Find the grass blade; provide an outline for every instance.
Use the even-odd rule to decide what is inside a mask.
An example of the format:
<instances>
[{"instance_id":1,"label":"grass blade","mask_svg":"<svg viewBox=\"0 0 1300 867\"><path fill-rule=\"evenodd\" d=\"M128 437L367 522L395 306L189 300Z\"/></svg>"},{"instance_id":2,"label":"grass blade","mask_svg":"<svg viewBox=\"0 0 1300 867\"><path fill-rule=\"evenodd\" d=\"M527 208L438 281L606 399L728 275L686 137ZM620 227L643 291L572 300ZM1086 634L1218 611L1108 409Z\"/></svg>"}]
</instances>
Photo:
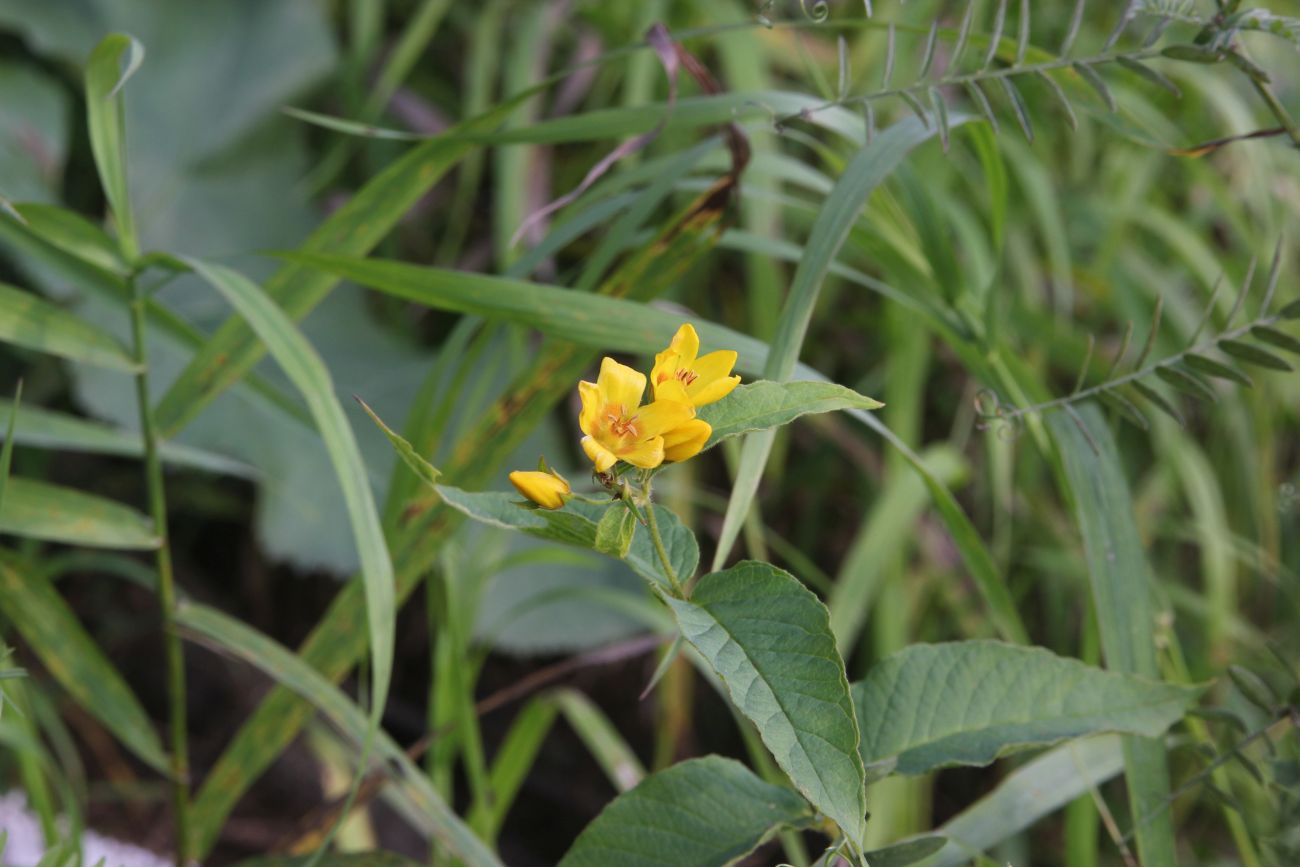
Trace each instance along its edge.
<instances>
[{"instance_id":1,"label":"grass blade","mask_svg":"<svg viewBox=\"0 0 1300 867\"><path fill-rule=\"evenodd\" d=\"M877 135L871 144L858 151L819 211L802 258L797 269L764 372L765 378L778 381L789 379L794 371L818 296L827 273L866 201L874 190L902 161L913 148L934 134L918 121L906 120ZM775 436L774 432L766 431L746 437L712 567L716 571L726 560L752 503ZM953 117L952 124L961 123L965 118Z\"/></svg>"},{"instance_id":2,"label":"grass blade","mask_svg":"<svg viewBox=\"0 0 1300 867\"><path fill-rule=\"evenodd\" d=\"M115 220L123 256L128 261L133 261L139 252L127 181L125 147L125 133L121 87L143 61L144 48L132 37L122 34L109 34L95 47L87 63L85 74L88 125L91 147L104 191ZM121 67L126 56L126 68Z\"/></svg>"},{"instance_id":3,"label":"grass blade","mask_svg":"<svg viewBox=\"0 0 1300 867\"><path fill-rule=\"evenodd\" d=\"M46 580L22 573L16 564L0 562L0 610L40 659L50 674L77 703L96 718L142 761L165 775L168 771L168 761L148 716L119 673L78 621L54 587ZM11 489L6 496L6 506L14 493Z\"/></svg>"},{"instance_id":4,"label":"grass blade","mask_svg":"<svg viewBox=\"0 0 1300 867\"><path fill-rule=\"evenodd\" d=\"M135 372L137 365L127 348L114 337L35 294L0 282L0 341L74 361L127 372Z\"/></svg>"},{"instance_id":5,"label":"grass blade","mask_svg":"<svg viewBox=\"0 0 1300 867\"><path fill-rule=\"evenodd\" d=\"M1154 640L1155 616L1152 599L1152 579L1139 534L1127 483L1122 471L1114 440L1096 407L1084 406L1072 417L1054 413L1047 421L1058 448L1083 540L1103 650L1108 669L1154 678L1160 677ZM1164 808L1170 795L1168 763L1164 744L1159 740L1127 736L1122 742L1131 807L1136 824L1140 863L1159 866L1176 864L1172 821Z\"/></svg>"},{"instance_id":6,"label":"grass blade","mask_svg":"<svg viewBox=\"0 0 1300 867\"><path fill-rule=\"evenodd\" d=\"M160 541L153 529L152 521L132 508L104 498L74 489L25 478L10 478L6 485L4 501L0 511L0 531L30 538L96 547L138 550L156 549Z\"/></svg>"}]
</instances>

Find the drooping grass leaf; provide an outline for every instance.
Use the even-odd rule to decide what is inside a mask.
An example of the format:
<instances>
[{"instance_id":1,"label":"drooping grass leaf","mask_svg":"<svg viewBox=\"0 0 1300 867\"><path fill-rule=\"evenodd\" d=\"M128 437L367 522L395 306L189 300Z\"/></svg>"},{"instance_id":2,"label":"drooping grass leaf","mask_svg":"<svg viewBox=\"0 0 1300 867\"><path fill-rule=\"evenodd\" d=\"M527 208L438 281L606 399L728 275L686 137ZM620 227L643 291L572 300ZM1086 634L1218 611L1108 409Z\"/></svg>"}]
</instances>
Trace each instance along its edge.
<instances>
[{"instance_id":1,"label":"drooping grass leaf","mask_svg":"<svg viewBox=\"0 0 1300 867\"><path fill-rule=\"evenodd\" d=\"M856 153L819 210L793 280L764 371L764 378L779 381L790 379L795 369L816 302L829 269L871 193L899 165L912 149L930 138L935 132L920 122L909 119L887 129ZM763 431L750 436L745 441L713 561L713 569L718 569L726 560L753 501L774 440L774 431ZM953 127L967 119L955 116L951 120Z\"/></svg>"},{"instance_id":2,"label":"drooping grass leaf","mask_svg":"<svg viewBox=\"0 0 1300 867\"><path fill-rule=\"evenodd\" d=\"M1072 415L1054 414L1047 419L1059 452L1083 541L1106 668L1153 679L1159 677L1154 636L1155 620L1150 573L1126 481L1112 435L1095 407L1085 406ZM1170 795L1168 763L1164 744L1158 740L1128 735L1123 744L1127 782L1141 860L1143 864L1175 865L1173 824L1165 808Z\"/></svg>"},{"instance_id":3,"label":"drooping grass leaf","mask_svg":"<svg viewBox=\"0 0 1300 867\"><path fill-rule=\"evenodd\" d=\"M103 188L115 221L123 258L132 261L139 252L127 181L124 114L121 87L143 60L144 48L133 38L123 34L109 34L97 45L87 62L85 77L88 127L92 150ZM123 56L127 63L123 69Z\"/></svg>"},{"instance_id":4,"label":"drooping grass leaf","mask_svg":"<svg viewBox=\"0 0 1300 867\"><path fill-rule=\"evenodd\" d=\"M168 761L148 716L117 670L77 620L69 607L49 581L26 573L16 564L0 562L0 610L31 648L50 674L80 706L92 715L140 759L163 774L168 774ZM6 492L6 506L14 493L12 489Z\"/></svg>"},{"instance_id":5,"label":"drooping grass leaf","mask_svg":"<svg viewBox=\"0 0 1300 867\"><path fill-rule=\"evenodd\" d=\"M119 276L125 276L130 269L117 246L105 232L79 214L66 208L41 203L22 203L14 205L15 211L23 220L27 230L56 247L75 257Z\"/></svg>"},{"instance_id":6,"label":"drooping grass leaf","mask_svg":"<svg viewBox=\"0 0 1300 867\"><path fill-rule=\"evenodd\" d=\"M71 360L133 373L138 366L124 345L106 332L34 294L0 282L0 341L24 347Z\"/></svg>"},{"instance_id":7,"label":"drooping grass leaf","mask_svg":"<svg viewBox=\"0 0 1300 867\"><path fill-rule=\"evenodd\" d=\"M634 864L640 867L671 867L730 863L750 852L780 827L797 827L808 824L812 818L807 804L793 791L764 782L737 761L714 756L684 761L645 778L639 785L614 799L583 831L560 862L560 867L606 867L613 864Z\"/></svg>"},{"instance_id":8,"label":"drooping grass leaf","mask_svg":"<svg viewBox=\"0 0 1300 867\"><path fill-rule=\"evenodd\" d=\"M152 550L160 544L150 519L130 507L70 488L30 479L10 478L6 486L4 502L0 509L0 531L29 538L106 548Z\"/></svg>"},{"instance_id":9,"label":"drooping grass leaf","mask_svg":"<svg viewBox=\"0 0 1300 867\"><path fill-rule=\"evenodd\" d=\"M1123 770L1123 757L1119 736L1104 735L1061 745L1032 760L1008 776L990 793L935 830L949 840L929 867L953 867L970 863L974 857L1029 827L1043 817L1065 806L1080 795L1100 786Z\"/></svg>"},{"instance_id":10,"label":"drooping grass leaf","mask_svg":"<svg viewBox=\"0 0 1300 867\"><path fill-rule=\"evenodd\" d=\"M139 435L80 417L32 406L19 406L0 399L0 417L12 412L15 417L13 437L15 444L40 448L123 456L141 456L142 448ZM159 454L167 463L236 476L253 477L256 471L248 465L226 456L176 443L163 442Z\"/></svg>"},{"instance_id":11,"label":"drooping grass leaf","mask_svg":"<svg viewBox=\"0 0 1300 867\"><path fill-rule=\"evenodd\" d=\"M721 400L700 408L697 415L712 426L713 430L704 448L710 448L726 439L752 432L782 426L803 415L847 409L875 410L884 404L834 383L807 381L775 382L764 380L739 386Z\"/></svg>"},{"instance_id":12,"label":"drooping grass leaf","mask_svg":"<svg viewBox=\"0 0 1300 867\"><path fill-rule=\"evenodd\" d=\"M861 843L866 813L863 764L858 749L859 736L843 665L830 630L827 608L801 583L787 572L765 563L745 561L725 571L711 573L700 579L689 600L667 598L685 638L701 653L725 683L735 704L753 723L779 765L809 801L839 825L854 847Z\"/></svg>"},{"instance_id":13,"label":"drooping grass leaf","mask_svg":"<svg viewBox=\"0 0 1300 867\"><path fill-rule=\"evenodd\" d=\"M214 609L183 601L177 608L177 622L227 652L257 667L280 684L292 690L329 718L359 748L370 739L373 730L367 714L326 678L301 658L258 631ZM429 782L427 777L381 729L374 740L378 753L396 769L398 778L416 801L438 839L467 864L477 867L501 867L500 862L473 834L446 804Z\"/></svg>"},{"instance_id":14,"label":"drooping grass leaf","mask_svg":"<svg viewBox=\"0 0 1300 867\"><path fill-rule=\"evenodd\" d=\"M235 308L274 357L306 401L324 443L339 482L360 559L372 667L370 729L367 741L377 732L386 703L392 670L395 636L396 602L395 575L366 471L355 437L335 394L331 378L321 358L279 307L261 288L229 268L192 260L189 264Z\"/></svg>"},{"instance_id":15,"label":"drooping grass leaf","mask_svg":"<svg viewBox=\"0 0 1300 867\"><path fill-rule=\"evenodd\" d=\"M863 680L852 686L862 736L861 751L866 764L893 766L899 774L917 774L948 765L985 765L1010 752L1091 734L1118 732L1158 737L1187 711L1201 690L1095 668L1039 648L1028 648L991 641L912 645L878 663Z\"/></svg>"}]
</instances>

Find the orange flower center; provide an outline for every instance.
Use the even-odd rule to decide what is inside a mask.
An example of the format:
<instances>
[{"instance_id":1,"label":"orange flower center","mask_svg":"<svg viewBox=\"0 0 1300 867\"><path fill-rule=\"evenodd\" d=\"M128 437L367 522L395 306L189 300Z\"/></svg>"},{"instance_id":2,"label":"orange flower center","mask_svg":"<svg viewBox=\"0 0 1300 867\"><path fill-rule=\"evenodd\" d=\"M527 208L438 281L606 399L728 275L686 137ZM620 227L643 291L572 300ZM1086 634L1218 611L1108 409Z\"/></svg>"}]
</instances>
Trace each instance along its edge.
<instances>
[{"instance_id":1,"label":"orange flower center","mask_svg":"<svg viewBox=\"0 0 1300 867\"><path fill-rule=\"evenodd\" d=\"M606 418L610 431L616 436L621 437L629 436L636 437L638 432L635 423L638 417L634 415L629 417L625 415L622 405L611 405L607 407Z\"/></svg>"},{"instance_id":2,"label":"orange flower center","mask_svg":"<svg viewBox=\"0 0 1300 867\"><path fill-rule=\"evenodd\" d=\"M674 374L661 373L658 377L658 383L662 383L671 378L674 378L683 383L684 386L690 386L698 379L698 375L688 368L682 368L677 370Z\"/></svg>"}]
</instances>

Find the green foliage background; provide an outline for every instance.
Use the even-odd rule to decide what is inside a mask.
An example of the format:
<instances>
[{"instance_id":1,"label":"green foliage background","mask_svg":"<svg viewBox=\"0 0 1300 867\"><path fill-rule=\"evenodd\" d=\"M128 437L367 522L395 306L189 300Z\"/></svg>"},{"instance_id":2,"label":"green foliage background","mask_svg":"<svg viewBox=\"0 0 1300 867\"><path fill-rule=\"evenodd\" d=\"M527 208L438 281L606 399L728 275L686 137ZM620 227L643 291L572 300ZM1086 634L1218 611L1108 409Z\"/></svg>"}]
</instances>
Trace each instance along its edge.
<instances>
[{"instance_id":1,"label":"green foliage background","mask_svg":"<svg viewBox=\"0 0 1300 867\"><path fill-rule=\"evenodd\" d=\"M1287 4L1255 11L1207 2L880 3L592 2L12 0L0 8L0 364L23 397L7 404L0 585L5 680L3 787L21 787L51 840L89 825L128 837L141 816L158 817L149 846L174 850L178 826L205 864L319 846L342 796L317 789L320 773L349 780L363 756L388 763L358 783L365 804L382 797L397 815L335 834L337 849L391 848L439 863L616 863L607 852L648 833L653 863L814 862L836 823L852 837L865 774L868 863L1288 864L1300 855L1296 726L1300 674L1300 461L1296 255L1300 137L1292 120L1298 24ZM513 507L504 474L544 456L571 479L584 479L573 391L606 352L643 363L687 320L711 348L736 348L746 380L827 380L834 385L753 385L752 405L717 405L714 428L737 438L660 476L656 488L677 571L706 572L699 599L662 605L659 566L643 533L622 557L602 558L583 535ZM176 758L154 600L159 537L176 563L177 627L187 642L193 802L187 825L171 825L163 781ZM553 215L527 223L622 141L658 133ZM399 460L354 393L444 473L433 492ZM666 69L643 37L658 22L717 82ZM842 731L792 685L830 664ZM782 670L771 691L792 722L763 722L765 696L737 690L751 668ZM314 778L284 804L275 797L281 755L305 757ZM166 467L166 533L155 524L140 458ZM699 811L731 801L729 834L697 851ZM129 33L145 53L125 84L102 38ZM766 642L764 617L790 630L738 667L718 629L748 653ZM685 825L646 806L665 799L695 804ZM815 737L848 758L824 782Z\"/></svg>"}]
</instances>

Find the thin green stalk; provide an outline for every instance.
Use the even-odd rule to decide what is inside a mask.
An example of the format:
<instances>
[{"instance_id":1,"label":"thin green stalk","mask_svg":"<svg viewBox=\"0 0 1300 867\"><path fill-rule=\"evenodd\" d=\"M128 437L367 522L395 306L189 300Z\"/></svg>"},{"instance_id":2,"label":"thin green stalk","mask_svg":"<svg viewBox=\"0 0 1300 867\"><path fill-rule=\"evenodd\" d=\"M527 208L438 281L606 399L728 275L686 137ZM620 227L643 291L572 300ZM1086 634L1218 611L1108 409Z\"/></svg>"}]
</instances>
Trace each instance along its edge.
<instances>
[{"instance_id":1,"label":"thin green stalk","mask_svg":"<svg viewBox=\"0 0 1300 867\"><path fill-rule=\"evenodd\" d=\"M645 479L643 490L645 501L646 525L651 535L652 541L663 566L665 574L669 581L674 593L678 598L685 599L686 595L682 585L671 562L661 537L651 498L651 482L648 475Z\"/></svg>"},{"instance_id":2,"label":"thin green stalk","mask_svg":"<svg viewBox=\"0 0 1300 867\"><path fill-rule=\"evenodd\" d=\"M159 544L156 554L159 599L164 645L171 738L170 742L175 818L176 848L176 865L183 867L189 863L189 768L187 744L186 691L182 643L175 627L175 585L167 529L166 506L162 465L159 453L157 431L150 402L148 378L149 363L145 331L145 315L147 296L133 276L130 281L132 295L131 316L134 356L139 366L136 383L150 512Z\"/></svg>"}]
</instances>

